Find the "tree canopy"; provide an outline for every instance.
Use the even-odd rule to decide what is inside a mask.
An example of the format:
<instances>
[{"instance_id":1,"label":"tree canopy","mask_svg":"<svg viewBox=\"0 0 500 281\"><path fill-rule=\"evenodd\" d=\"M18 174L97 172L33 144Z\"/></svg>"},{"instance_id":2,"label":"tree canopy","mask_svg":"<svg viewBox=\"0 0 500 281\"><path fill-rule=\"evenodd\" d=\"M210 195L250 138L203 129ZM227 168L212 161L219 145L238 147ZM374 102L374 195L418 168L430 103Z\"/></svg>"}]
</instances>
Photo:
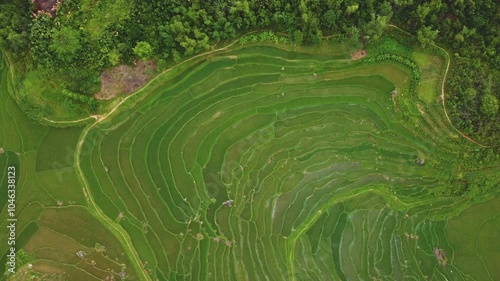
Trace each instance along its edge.
<instances>
[{"instance_id":1,"label":"tree canopy","mask_svg":"<svg viewBox=\"0 0 500 281\"><path fill-rule=\"evenodd\" d=\"M79 32L69 27L63 27L60 29L55 29L52 31L50 49L54 51L59 59L66 62L70 62L75 56L77 52L81 47L80 36Z\"/></svg>"},{"instance_id":2,"label":"tree canopy","mask_svg":"<svg viewBox=\"0 0 500 281\"><path fill-rule=\"evenodd\" d=\"M482 101L481 109L483 113L489 116L493 116L497 114L499 107L498 99L494 96L491 94L487 94L483 96Z\"/></svg>"},{"instance_id":3,"label":"tree canopy","mask_svg":"<svg viewBox=\"0 0 500 281\"><path fill-rule=\"evenodd\" d=\"M153 54L153 50L151 46L148 42L143 41L139 41L133 49L134 54L138 56L141 60L145 60L149 59L152 55Z\"/></svg>"}]
</instances>

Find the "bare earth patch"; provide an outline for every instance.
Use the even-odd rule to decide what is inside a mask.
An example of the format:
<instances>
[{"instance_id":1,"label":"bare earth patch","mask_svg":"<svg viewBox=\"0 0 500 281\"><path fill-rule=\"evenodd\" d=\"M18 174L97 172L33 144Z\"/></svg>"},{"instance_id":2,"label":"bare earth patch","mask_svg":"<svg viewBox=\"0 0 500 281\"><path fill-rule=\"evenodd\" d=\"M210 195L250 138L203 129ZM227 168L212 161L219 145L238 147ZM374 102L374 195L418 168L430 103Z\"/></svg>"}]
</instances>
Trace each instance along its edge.
<instances>
[{"instance_id":1,"label":"bare earth patch","mask_svg":"<svg viewBox=\"0 0 500 281\"><path fill-rule=\"evenodd\" d=\"M441 264L444 268L447 264L448 260L444 251L444 250L438 248L434 248L434 253L437 260L440 266Z\"/></svg>"},{"instance_id":2,"label":"bare earth patch","mask_svg":"<svg viewBox=\"0 0 500 281\"><path fill-rule=\"evenodd\" d=\"M129 94L134 92L146 84L152 77L157 65L152 61L146 61L148 62L138 61L135 66L122 65L108 69L102 72L100 76L101 84L101 90L94 95L96 99L104 100L111 99L120 94Z\"/></svg>"},{"instance_id":3,"label":"bare earth patch","mask_svg":"<svg viewBox=\"0 0 500 281\"><path fill-rule=\"evenodd\" d=\"M218 118L221 114L220 110L219 112L216 112L212 117L212 119L214 119Z\"/></svg>"},{"instance_id":4,"label":"bare earth patch","mask_svg":"<svg viewBox=\"0 0 500 281\"><path fill-rule=\"evenodd\" d=\"M60 2L63 2L60 0L32 0L32 2L36 8L36 13L34 13L35 16L43 13L52 16L53 18L56 14L57 9Z\"/></svg>"},{"instance_id":5,"label":"bare earth patch","mask_svg":"<svg viewBox=\"0 0 500 281\"><path fill-rule=\"evenodd\" d=\"M351 56L352 60L356 60L366 57L367 54L365 50L359 50L356 52L351 54Z\"/></svg>"}]
</instances>

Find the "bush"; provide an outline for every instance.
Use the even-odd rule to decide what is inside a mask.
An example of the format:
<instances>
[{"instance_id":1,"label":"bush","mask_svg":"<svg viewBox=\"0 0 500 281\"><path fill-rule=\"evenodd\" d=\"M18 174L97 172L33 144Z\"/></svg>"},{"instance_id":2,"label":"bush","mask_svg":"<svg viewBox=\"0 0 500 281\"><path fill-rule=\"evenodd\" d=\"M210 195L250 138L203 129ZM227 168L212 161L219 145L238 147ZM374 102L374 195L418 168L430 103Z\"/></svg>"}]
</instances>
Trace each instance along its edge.
<instances>
[{"instance_id":1,"label":"bush","mask_svg":"<svg viewBox=\"0 0 500 281\"><path fill-rule=\"evenodd\" d=\"M136 46L133 49L134 54L138 56L140 59L144 61L148 59L152 56L153 52L153 50L151 46L148 42L142 41L138 42L137 42Z\"/></svg>"},{"instance_id":2,"label":"bush","mask_svg":"<svg viewBox=\"0 0 500 281\"><path fill-rule=\"evenodd\" d=\"M281 35L279 35L271 31L261 31L261 32L250 34L244 36L239 40L239 44L243 45L249 43L277 43L288 44L291 42L289 38Z\"/></svg>"},{"instance_id":3,"label":"bush","mask_svg":"<svg viewBox=\"0 0 500 281\"><path fill-rule=\"evenodd\" d=\"M391 60L399 63L404 65L410 69L412 73L412 77L416 82L420 81L421 77L420 69L419 68L417 64L412 60L406 57L401 56L394 54L383 54L370 58L368 58L363 61L366 63L373 63L383 61Z\"/></svg>"},{"instance_id":4,"label":"bush","mask_svg":"<svg viewBox=\"0 0 500 281\"><path fill-rule=\"evenodd\" d=\"M99 104L95 98L93 97L83 95L72 92L65 89L62 89L62 94L66 97L70 99L65 102L69 105L74 106L74 103L71 101L74 101L87 105L90 111L94 112L99 108Z\"/></svg>"}]
</instances>

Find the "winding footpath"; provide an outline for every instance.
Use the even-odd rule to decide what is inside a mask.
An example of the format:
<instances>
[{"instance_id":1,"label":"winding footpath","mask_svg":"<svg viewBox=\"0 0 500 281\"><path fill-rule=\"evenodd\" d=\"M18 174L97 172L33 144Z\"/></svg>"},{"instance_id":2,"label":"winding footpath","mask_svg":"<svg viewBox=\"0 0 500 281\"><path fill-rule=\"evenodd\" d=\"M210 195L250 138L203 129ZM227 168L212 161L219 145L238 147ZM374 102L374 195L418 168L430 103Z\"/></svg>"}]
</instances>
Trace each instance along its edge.
<instances>
[{"instance_id":1,"label":"winding footpath","mask_svg":"<svg viewBox=\"0 0 500 281\"><path fill-rule=\"evenodd\" d=\"M444 113L447 119L447 120L453 129L457 132L464 138L473 143L481 147L485 148L492 147L490 146L484 145L476 141L470 137L465 134L453 125L447 111L445 102L446 102L445 88L445 84L446 80L449 70L451 62L451 60L449 56L449 53L443 48L437 45L433 45L436 47L442 50L446 53L447 59L447 64L446 68L442 82L441 89L441 97Z\"/></svg>"},{"instance_id":2,"label":"winding footpath","mask_svg":"<svg viewBox=\"0 0 500 281\"><path fill-rule=\"evenodd\" d=\"M442 80L441 91L441 97L444 113L448 122L453 129L457 132L464 138L473 143L481 147L485 148L492 147L490 146L484 145L476 141L470 137L465 134L453 125L453 124L448 114L446 107L445 100L446 102L445 89L445 84L451 63L451 59L448 52L443 48L435 44L431 44L437 48L441 49L446 55L447 59L446 58L447 64L446 69ZM391 27L399 30L411 36L413 35L411 34L405 30L395 25L391 24L387 24L387 27Z\"/></svg>"}]
</instances>

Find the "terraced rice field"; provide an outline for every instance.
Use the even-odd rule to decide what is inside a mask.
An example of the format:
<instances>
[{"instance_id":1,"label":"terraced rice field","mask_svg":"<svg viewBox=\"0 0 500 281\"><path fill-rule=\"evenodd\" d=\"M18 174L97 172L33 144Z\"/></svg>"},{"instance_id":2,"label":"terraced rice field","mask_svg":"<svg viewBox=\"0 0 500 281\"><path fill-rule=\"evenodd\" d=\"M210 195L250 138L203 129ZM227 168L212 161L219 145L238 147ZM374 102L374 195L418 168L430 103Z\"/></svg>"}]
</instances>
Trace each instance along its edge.
<instances>
[{"instance_id":1,"label":"terraced rice field","mask_svg":"<svg viewBox=\"0 0 500 281\"><path fill-rule=\"evenodd\" d=\"M443 120L438 106L425 107L430 111L409 116L398 112L398 99L392 100L391 93L395 88L403 94L411 77L408 69L392 62L369 65L348 60L348 54L337 53L332 55L292 52L269 46L243 47L189 63L175 73L167 73L125 104L126 111L108 116L90 128L81 145L89 152L81 155L80 166L87 186L101 212L125 229L146 272L155 280L260 280L385 280L464 279L467 274L454 265L440 266L434 255L434 248L443 249L450 258L454 251L446 238L445 223L438 219L454 212L468 199L434 197L435 189L448 185L456 167L457 145L469 149ZM426 165L415 164L416 157L425 157Z\"/></svg>"},{"instance_id":2,"label":"terraced rice field","mask_svg":"<svg viewBox=\"0 0 500 281\"><path fill-rule=\"evenodd\" d=\"M39 136L33 144L24 144L23 139L29 132L21 132L1 141L12 151L0 156L4 167L13 156L26 174L36 179L23 187L26 191L44 190L36 205L25 199L20 220L32 226L23 248L35 255L34 268L41 272L65 273L72 280L101 280L122 270L132 280L499 280L500 274L493 261L500 259L500 249L487 247L497 242L499 220L498 211L485 216L480 210L498 207L499 198L477 205L456 216L472 203L466 197L439 197L439 191L449 187L457 173L473 172L464 170L461 155L480 149L459 136L444 118L438 90L445 61L436 57L428 58L420 51L417 56L422 62L437 61L434 74L427 72L419 90L436 91L419 98L408 93L412 70L392 61L370 64L350 60L350 54L333 48L330 52L316 53L311 49L289 50L277 46L256 45L236 47L190 60L164 73L139 92L121 101L120 106L84 129L49 129L11 120L4 112L1 125L16 124ZM91 253L98 264L89 264L89 258L80 261L74 254L79 248ZM106 247L105 255L93 244L93 240ZM445 253L447 262L437 258L439 250ZM69 152L56 149L51 144L67 147ZM49 238L64 242L65 246L53 244ZM425 159L425 165L415 163L416 158ZM63 200L64 206L57 206L57 200ZM74 225L69 220L82 219ZM2 242L0 252L6 251Z\"/></svg>"}]
</instances>

